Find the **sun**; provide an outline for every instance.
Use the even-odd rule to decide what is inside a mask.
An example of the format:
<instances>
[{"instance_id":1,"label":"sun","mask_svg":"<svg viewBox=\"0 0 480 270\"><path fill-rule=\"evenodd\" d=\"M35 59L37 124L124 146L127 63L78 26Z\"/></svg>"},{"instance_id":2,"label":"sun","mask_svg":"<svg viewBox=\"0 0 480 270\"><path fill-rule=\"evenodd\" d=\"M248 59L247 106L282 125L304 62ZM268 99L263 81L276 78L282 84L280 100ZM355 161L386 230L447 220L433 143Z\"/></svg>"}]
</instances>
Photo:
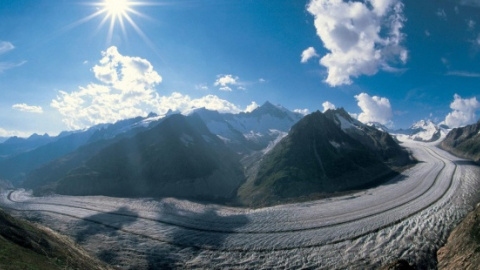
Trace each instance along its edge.
<instances>
[{"instance_id":1,"label":"sun","mask_svg":"<svg viewBox=\"0 0 480 270\"><path fill-rule=\"evenodd\" d=\"M152 21L152 19L136 10L135 7L160 5L162 3L154 3L142 1L118 0L99 0L101 1L85 4L96 7L96 11L88 16L81 19L66 27L66 29L69 29L85 23L93 19L98 17L102 18L95 32L99 32L108 21L109 27L108 25L107 43L111 44L113 35L115 30L116 29L120 28L125 39L127 39L127 33L126 26L127 24L145 41L151 46L151 42L134 20L134 16L148 19ZM121 27L117 27L118 24Z\"/></svg>"},{"instance_id":2,"label":"sun","mask_svg":"<svg viewBox=\"0 0 480 270\"><path fill-rule=\"evenodd\" d=\"M105 2L101 4L105 7L104 8L110 17L111 15L112 17L113 18L123 16L125 13L131 9L130 7L131 3L127 0L105 0Z\"/></svg>"}]
</instances>

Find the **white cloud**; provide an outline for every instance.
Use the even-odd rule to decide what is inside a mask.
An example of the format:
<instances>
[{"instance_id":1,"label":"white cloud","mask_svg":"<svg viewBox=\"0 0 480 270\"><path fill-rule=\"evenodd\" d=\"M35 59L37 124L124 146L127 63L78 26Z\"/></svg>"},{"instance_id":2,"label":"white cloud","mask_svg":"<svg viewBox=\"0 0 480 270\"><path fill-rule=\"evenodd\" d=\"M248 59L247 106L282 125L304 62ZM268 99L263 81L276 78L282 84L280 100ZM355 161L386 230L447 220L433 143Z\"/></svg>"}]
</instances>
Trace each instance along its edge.
<instances>
[{"instance_id":1,"label":"white cloud","mask_svg":"<svg viewBox=\"0 0 480 270\"><path fill-rule=\"evenodd\" d=\"M246 90L245 83L240 82L240 80L238 76L234 76L230 74L226 74L228 75L217 75L217 79L214 83L214 87L215 86L219 87L219 90L224 91L228 91L228 92L232 91L232 89L235 85L238 90Z\"/></svg>"},{"instance_id":2,"label":"white cloud","mask_svg":"<svg viewBox=\"0 0 480 270\"><path fill-rule=\"evenodd\" d=\"M237 85L238 83L239 77L231 75L232 74L228 74L226 75L217 75L217 79L214 83L214 86L220 86L220 89L224 88L226 89L226 88L230 89L230 90L223 90L224 91L231 91L230 85Z\"/></svg>"},{"instance_id":3,"label":"white cloud","mask_svg":"<svg viewBox=\"0 0 480 270\"><path fill-rule=\"evenodd\" d=\"M304 109L294 109L293 112L298 113L304 115L305 115L309 114L309 110L306 108Z\"/></svg>"},{"instance_id":4,"label":"white cloud","mask_svg":"<svg viewBox=\"0 0 480 270\"><path fill-rule=\"evenodd\" d=\"M1 128L0 129L0 137L11 137L15 136L22 137L28 137L33 133L31 132L26 132L18 131L8 130Z\"/></svg>"},{"instance_id":5,"label":"white cloud","mask_svg":"<svg viewBox=\"0 0 480 270\"><path fill-rule=\"evenodd\" d=\"M264 83L268 81L263 78L259 78L259 80L257 80L261 83Z\"/></svg>"},{"instance_id":6,"label":"white cloud","mask_svg":"<svg viewBox=\"0 0 480 270\"><path fill-rule=\"evenodd\" d=\"M425 35L428 37L432 36L431 35L431 33L427 30L425 30Z\"/></svg>"},{"instance_id":7,"label":"white cloud","mask_svg":"<svg viewBox=\"0 0 480 270\"><path fill-rule=\"evenodd\" d=\"M230 92L233 90L231 88L227 86L222 86L224 87L220 87L219 90L224 91Z\"/></svg>"},{"instance_id":8,"label":"white cloud","mask_svg":"<svg viewBox=\"0 0 480 270\"><path fill-rule=\"evenodd\" d=\"M374 75L381 69L389 67L389 63L399 61L405 63L408 57L407 50L400 45L405 36L401 31L404 25L403 4L398 0L367 0L366 3L356 1L328 0L311 0L307 9L315 18L315 25L317 32L325 47L330 52L321 58L320 63L328 69L327 83L332 86L336 86L353 83L351 79L362 75Z\"/></svg>"},{"instance_id":9,"label":"white cloud","mask_svg":"<svg viewBox=\"0 0 480 270\"><path fill-rule=\"evenodd\" d=\"M254 101L252 101L252 103L246 107L245 112L251 112L260 106Z\"/></svg>"},{"instance_id":10,"label":"white cloud","mask_svg":"<svg viewBox=\"0 0 480 270\"><path fill-rule=\"evenodd\" d=\"M116 47L111 47L102 53L103 57L98 64L92 70L95 76L101 83L91 83L84 87L79 87L79 90L68 93L60 90L56 99L52 100L51 106L57 109L63 117L64 122L70 129L79 129L102 123L110 123L123 119L146 115L150 112L155 112L159 114L165 114L168 110L179 111L186 114L193 109L203 107L221 112L239 113L244 110L226 100L221 99L217 96L211 95L195 98L175 92L167 96L159 96L154 87L161 82L162 78L153 68L150 62L145 59L137 57L124 56L119 53Z\"/></svg>"},{"instance_id":11,"label":"white cloud","mask_svg":"<svg viewBox=\"0 0 480 270\"><path fill-rule=\"evenodd\" d=\"M323 108L323 112L325 112L330 109L334 110L335 108L336 110L336 106L332 103L328 101L326 101L322 104Z\"/></svg>"},{"instance_id":12,"label":"white cloud","mask_svg":"<svg viewBox=\"0 0 480 270\"><path fill-rule=\"evenodd\" d=\"M393 115L391 106L390 102L387 98L383 97L374 96L372 97L365 93L360 94L355 96L358 105L362 111L357 118L360 121L364 123L373 122L377 122L384 125L392 125L391 119Z\"/></svg>"},{"instance_id":13,"label":"white cloud","mask_svg":"<svg viewBox=\"0 0 480 270\"><path fill-rule=\"evenodd\" d=\"M15 48L13 44L9 42L5 41L0 41L0 54L2 54L14 49Z\"/></svg>"},{"instance_id":14,"label":"white cloud","mask_svg":"<svg viewBox=\"0 0 480 270\"><path fill-rule=\"evenodd\" d=\"M12 109L18 110L23 112L38 113L43 113L43 108L40 106L31 106L24 103L20 103L22 104L16 104L12 105Z\"/></svg>"},{"instance_id":15,"label":"white cloud","mask_svg":"<svg viewBox=\"0 0 480 270\"><path fill-rule=\"evenodd\" d=\"M69 128L78 129L101 123L114 122L118 120L147 114L152 111L156 111L156 100L158 100L158 95L153 88L163 80L158 73L153 70L153 66L146 60L138 57L122 56L114 45L102 53L103 57L98 64L94 66L92 70L95 76L102 84L98 84L92 83L88 85L70 93L63 91L59 91L59 95L51 102L51 106L59 111L63 116L63 121Z\"/></svg>"},{"instance_id":16,"label":"white cloud","mask_svg":"<svg viewBox=\"0 0 480 270\"><path fill-rule=\"evenodd\" d=\"M313 47L309 47L302 52L301 57L301 63L305 63L312 58L316 57L320 57L319 56L316 52L316 51Z\"/></svg>"},{"instance_id":17,"label":"white cloud","mask_svg":"<svg viewBox=\"0 0 480 270\"><path fill-rule=\"evenodd\" d=\"M473 123L477 121L477 117L475 113L480 108L480 104L475 97L469 99L465 99L461 98L458 94L454 94L454 99L450 105L450 107L453 111L448 114L445 119L445 124L452 128L464 126Z\"/></svg>"}]
</instances>

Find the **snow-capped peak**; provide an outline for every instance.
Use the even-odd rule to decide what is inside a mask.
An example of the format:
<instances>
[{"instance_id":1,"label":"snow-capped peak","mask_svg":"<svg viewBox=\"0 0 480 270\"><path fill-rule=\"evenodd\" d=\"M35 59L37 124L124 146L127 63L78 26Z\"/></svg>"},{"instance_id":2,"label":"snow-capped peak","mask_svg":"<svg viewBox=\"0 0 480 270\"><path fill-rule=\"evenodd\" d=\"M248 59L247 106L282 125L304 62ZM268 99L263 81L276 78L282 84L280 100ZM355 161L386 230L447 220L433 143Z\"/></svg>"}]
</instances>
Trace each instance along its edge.
<instances>
[{"instance_id":1,"label":"snow-capped peak","mask_svg":"<svg viewBox=\"0 0 480 270\"><path fill-rule=\"evenodd\" d=\"M398 134L406 135L409 139L418 141L431 142L437 141L441 138L447 133L444 128L434 123L429 119L425 120L421 120L413 124L409 129L405 130L399 130L395 132Z\"/></svg>"}]
</instances>

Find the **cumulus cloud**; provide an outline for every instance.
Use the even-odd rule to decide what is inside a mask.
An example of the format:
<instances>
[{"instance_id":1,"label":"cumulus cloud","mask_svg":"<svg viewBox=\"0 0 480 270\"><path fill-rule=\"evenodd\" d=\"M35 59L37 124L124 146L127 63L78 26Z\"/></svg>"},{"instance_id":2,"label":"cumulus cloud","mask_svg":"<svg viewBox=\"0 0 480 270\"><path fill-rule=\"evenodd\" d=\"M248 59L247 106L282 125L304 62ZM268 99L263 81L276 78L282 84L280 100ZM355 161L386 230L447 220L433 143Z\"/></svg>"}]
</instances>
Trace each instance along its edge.
<instances>
[{"instance_id":1,"label":"cumulus cloud","mask_svg":"<svg viewBox=\"0 0 480 270\"><path fill-rule=\"evenodd\" d=\"M51 106L59 111L63 116L64 123L71 128L75 129L87 127L96 124L117 121L121 119L144 115L156 109L156 101L158 97L154 87L162 81L161 77L153 68L150 62L144 59L138 57L122 56L114 45L102 53L103 58L100 60L99 64L94 66L92 70L95 76L102 84L92 83L88 85L70 93L63 91L59 91L59 95L51 102Z\"/></svg>"},{"instance_id":2,"label":"cumulus cloud","mask_svg":"<svg viewBox=\"0 0 480 270\"><path fill-rule=\"evenodd\" d=\"M477 117L475 113L480 108L480 104L475 97L469 99L465 99L461 98L458 94L454 94L454 99L450 105L450 108L453 110L445 117L445 124L452 128L460 127L466 125L471 124L477 121Z\"/></svg>"},{"instance_id":3,"label":"cumulus cloud","mask_svg":"<svg viewBox=\"0 0 480 270\"><path fill-rule=\"evenodd\" d=\"M260 106L254 101L252 101L252 103L246 107L245 112L251 112Z\"/></svg>"},{"instance_id":4,"label":"cumulus cloud","mask_svg":"<svg viewBox=\"0 0 480 270\"><path fill-rule=\"evenodd\" d=\"M355 78L361 75L375 75L379 69L388 69L391 62L406 62L408 55L407 50L401 45L404 35L401 31L404 25L403 5L400 0L367 0L365 2L334 0L311 0L306 9L314 16L316 30L326 49L331 51L321 58L320 63L328 69L327 83L332 86L337 86L352 83L351 77Z\"/></svg>"},{"instance_id":5,"label":"cumulus cloud","mask_svg":"<svg viewBox=\"0 0 480 270\"><path fill-rule=\"evenodd\" d=\"M336 106L332 103L328 101L326 101L322 104L323 108L323 112L325 112L330 109L334 110L335 108L336 110Z\"/></svg>"},{"instance_id":6,"label":"cumulus cloud","mask_svg":"<svg viewBox=\"0 0 480 270\"><path fill-rule=\"evenodd\" d=\"M234 76L230 74L226 74L228 75L217 75L217 79L214 83L214 87L215 86L219 87L219 90L224 91L232 91L232 86L237 86L237 89L241 90L245 90L246 88L240 84L238 76Z\"/></svg>"},{"instance_id":7,"label":"cumulus cloud","mask_svg":"<svg viewBox=\"0 0 480 270\"><path fill-rule=\"evenodd\" d=\"M20 103L22 104L16 104L12 105L12 109L13 109L24 112L37 113L43 113L43 108L40 106L31 106L24 103Z\"/></svg>"},{"instance_id":8,"label":"cumulus cloud","mask_svg":"<svg viewBox=\"0 0 480 270\"><path fill-rule=\"evenodd\" d=\"M192 109L204 107L213 110L236 113L243 111L235 105L214 95L209 95L199 98L195 98L175 92L168 96L161 96L155 91L155 86L162 82L162 78L154 69L150 62L143 58L120 55L116 47L112 46L102 53L103 57L98 64L93 67L92 71L100 83L91 83L72 92L60 91L56 98L50 102L51 107L56 108L63 117L63 121L70 129L79 129L102 123L110 123L123 119L146 115L150 112L165 114L169 109L185 113Z\"/></svg>"},{"instance_id":9,"label":"cumulus cloud","mask_svg":"<svg viewBox=\"0 0 480 270\"><path fill-rule=\"evenodd\" d=\"M393 125L391 120L393 116L391 105L389 100L385 97L371 96L365 93L360 94L355 96L358 105L362 111L358 116L357 119L363 123L376 122L385 125Z\"/></svg>"},{"instance_id":10,"label":"cumulus cloud","mask_svg":"<svg viewBox=\"0 0 480 270\"><path fill-rule=\"evenodd\" d=\"M302 52L301 57L301 63L305 63L312 58L316 57L320 57L319 56L316 52L316 51L313 47L309 47Z\"/></svg>"}]
</instances>

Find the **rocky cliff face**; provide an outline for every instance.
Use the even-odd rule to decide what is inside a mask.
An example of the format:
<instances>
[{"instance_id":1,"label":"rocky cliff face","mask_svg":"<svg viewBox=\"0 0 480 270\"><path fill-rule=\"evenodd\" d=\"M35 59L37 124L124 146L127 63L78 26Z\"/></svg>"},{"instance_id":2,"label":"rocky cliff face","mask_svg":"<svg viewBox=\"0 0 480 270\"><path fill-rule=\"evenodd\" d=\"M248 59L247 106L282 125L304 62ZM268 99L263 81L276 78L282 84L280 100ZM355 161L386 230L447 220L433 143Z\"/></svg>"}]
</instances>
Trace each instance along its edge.
<instances>
[{"instance_id":1,"label":"rocky cliff face","mask_svg":"<svg viewBox=\"0 0 480 270\"><path fill-rule=\"evenodd\" d=\"M438 250L437 254L438 260L438 269L478 269L480 265L480 206L476 206L478 207L466 217L451 233L445 246Z\"/></svg>"},{"instance_id":2,"label":"rocky cliff face","mask_svg":"<svg viewBox=\"0 0 480 270\"><path fill-rule=\"evenodd\" d=\"M466 126L461 128L456 128L450 131L446 137L444 141L441 142L440 146L441 148L461 157L473 160L478 163L480 162L480 121L475 124Z\"/></svg>"}]
</instances>

